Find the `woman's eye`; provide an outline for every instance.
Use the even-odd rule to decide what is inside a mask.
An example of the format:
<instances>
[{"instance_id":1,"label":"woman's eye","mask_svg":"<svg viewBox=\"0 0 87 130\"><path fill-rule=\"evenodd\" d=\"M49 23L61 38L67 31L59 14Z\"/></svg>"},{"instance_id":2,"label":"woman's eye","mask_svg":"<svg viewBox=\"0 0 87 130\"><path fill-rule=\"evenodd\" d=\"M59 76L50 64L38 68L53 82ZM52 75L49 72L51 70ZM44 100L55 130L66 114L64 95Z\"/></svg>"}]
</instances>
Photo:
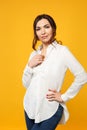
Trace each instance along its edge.
<instances>
[{"instance_id":1,"label":"woman's eye","mask_svg":"<svg viewBox=\"0 0 87 130\"><path fill-rule=\"evenodd\" d=\"M50 28L50 26L49 25L46 25L42 28L48 29L46 28ZM38 31L42 29L38 27L37 29L36 27L36 31Z\"/></svg>"},{"instance_id":2,"label":"woman's eye","mask_svg":"<svg viewBox=\"0 0 87 130\"><path fill-rule=\"evenodd\" d=\"M41 28L36 28L36 31L39 31L40 29Z\"/></svg>"},{"instance_id":3,"label":"woman's eye","mask_svg":"<svg viewBox=\"0 0 87 130\"><path fill-rule=\"evenodd\" d=\"M45 26L45 28L50 28L50 26Z\"/></svg>"}]
</instances>

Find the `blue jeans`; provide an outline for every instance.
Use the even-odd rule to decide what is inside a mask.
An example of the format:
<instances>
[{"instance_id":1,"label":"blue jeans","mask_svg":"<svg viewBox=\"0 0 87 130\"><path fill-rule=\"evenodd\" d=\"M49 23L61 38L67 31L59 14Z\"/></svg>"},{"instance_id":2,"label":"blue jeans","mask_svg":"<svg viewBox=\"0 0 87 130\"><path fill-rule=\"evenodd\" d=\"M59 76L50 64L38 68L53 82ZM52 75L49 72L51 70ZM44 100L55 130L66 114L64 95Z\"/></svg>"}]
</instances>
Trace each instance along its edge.
<instances>
[{"instance_id":1,"label":"blue jeans","mask_svg":"<svg viewBox=\"0 0 87 130\"><path fill-rule=\"evenodd\" d=\"M58 124L61 119L63 112L63 108L60 104L57 111L51 118L50 118L39 123L34 123L34 119L29 119L29 118L26 113L25 111L25 118L27 129L28 130L55 130L55 128L56 128Z\"/></svg>"}]
</instances>

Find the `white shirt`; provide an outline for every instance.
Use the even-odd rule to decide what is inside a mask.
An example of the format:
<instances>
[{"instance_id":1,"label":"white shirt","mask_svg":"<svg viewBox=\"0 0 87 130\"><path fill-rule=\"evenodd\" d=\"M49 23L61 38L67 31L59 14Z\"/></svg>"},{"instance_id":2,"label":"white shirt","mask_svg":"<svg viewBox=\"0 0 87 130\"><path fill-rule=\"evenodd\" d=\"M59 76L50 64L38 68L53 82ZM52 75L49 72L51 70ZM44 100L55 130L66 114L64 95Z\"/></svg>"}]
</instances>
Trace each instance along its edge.
<instances>
[{"instance_id":1,"label":"white shirt","mask_svg":"<svg viewBox=\"0 0 87 130\"><path fill-rule=\"evenodd\" d=\"M37 67L31 68L27 65L26 66L24 70L23 76L22 78L23 84L27 89L26 93L24 97L24 102L23 102L25 110L30 119L35 119L35 123L38 123L51 117L54 115L58 108L59 104L57 101L54 101L50 102L46 97L47 92L48 94L48 89L55 89L58 91L60 91L62 86L65 74L68 68L71 72L72 72L75 78L73 82L66 92L63 94L61 96L64 102L68 101L69 100L75 96L79 91L83 84L85 84L87 81L87 74L84 70L82 66L71 53L67 48L66 46L58 44L57 43L55 40L53 43L48 46L47 51L46 57L42 64L38 65ZM66 103L61 103L61 104L64 108L64 110L62 118L60 122L60 123L64 123L68 120L69 116L69 113L65 104ZM32 52L30 59L37 54L40 54L41 52L40 48L36 51Z\"/></svg>"}]
</instances>

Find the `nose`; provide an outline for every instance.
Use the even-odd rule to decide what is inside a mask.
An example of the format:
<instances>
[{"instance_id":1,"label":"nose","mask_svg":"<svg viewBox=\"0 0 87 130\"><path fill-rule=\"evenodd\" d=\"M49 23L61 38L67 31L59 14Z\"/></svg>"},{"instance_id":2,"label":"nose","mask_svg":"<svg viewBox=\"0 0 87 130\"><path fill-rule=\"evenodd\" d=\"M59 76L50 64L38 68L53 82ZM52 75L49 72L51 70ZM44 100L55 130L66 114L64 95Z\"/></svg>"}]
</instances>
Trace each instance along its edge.
<instances>
[{"instance_id":1,"label":"nose","mask_svg":"<svg viewBox=\"0 0 87 130\"><path fill-rule=\"evenodd\" d=\"M42 35L45 34L45 29L43 28L42 27L41 32Z\"/></svg>"}]
</instances>

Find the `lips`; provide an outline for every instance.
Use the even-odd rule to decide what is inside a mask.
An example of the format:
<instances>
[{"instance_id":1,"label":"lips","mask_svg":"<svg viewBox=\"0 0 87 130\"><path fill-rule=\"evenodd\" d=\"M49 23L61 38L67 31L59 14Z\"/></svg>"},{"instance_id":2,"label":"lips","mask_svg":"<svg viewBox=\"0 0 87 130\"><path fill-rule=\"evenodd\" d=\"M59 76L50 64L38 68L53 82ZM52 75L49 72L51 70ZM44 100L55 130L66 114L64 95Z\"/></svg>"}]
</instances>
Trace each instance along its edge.
<instances>
[{"instance_id":1,"label":"lips","mask_svg":"<svg viewBox=\"0 0 87 130\"><path fill-rule=\"evenodd\" d=\"M45 39L47 38L47 36L43 36L40 38Z\"/></svg>"}]
</instances>

